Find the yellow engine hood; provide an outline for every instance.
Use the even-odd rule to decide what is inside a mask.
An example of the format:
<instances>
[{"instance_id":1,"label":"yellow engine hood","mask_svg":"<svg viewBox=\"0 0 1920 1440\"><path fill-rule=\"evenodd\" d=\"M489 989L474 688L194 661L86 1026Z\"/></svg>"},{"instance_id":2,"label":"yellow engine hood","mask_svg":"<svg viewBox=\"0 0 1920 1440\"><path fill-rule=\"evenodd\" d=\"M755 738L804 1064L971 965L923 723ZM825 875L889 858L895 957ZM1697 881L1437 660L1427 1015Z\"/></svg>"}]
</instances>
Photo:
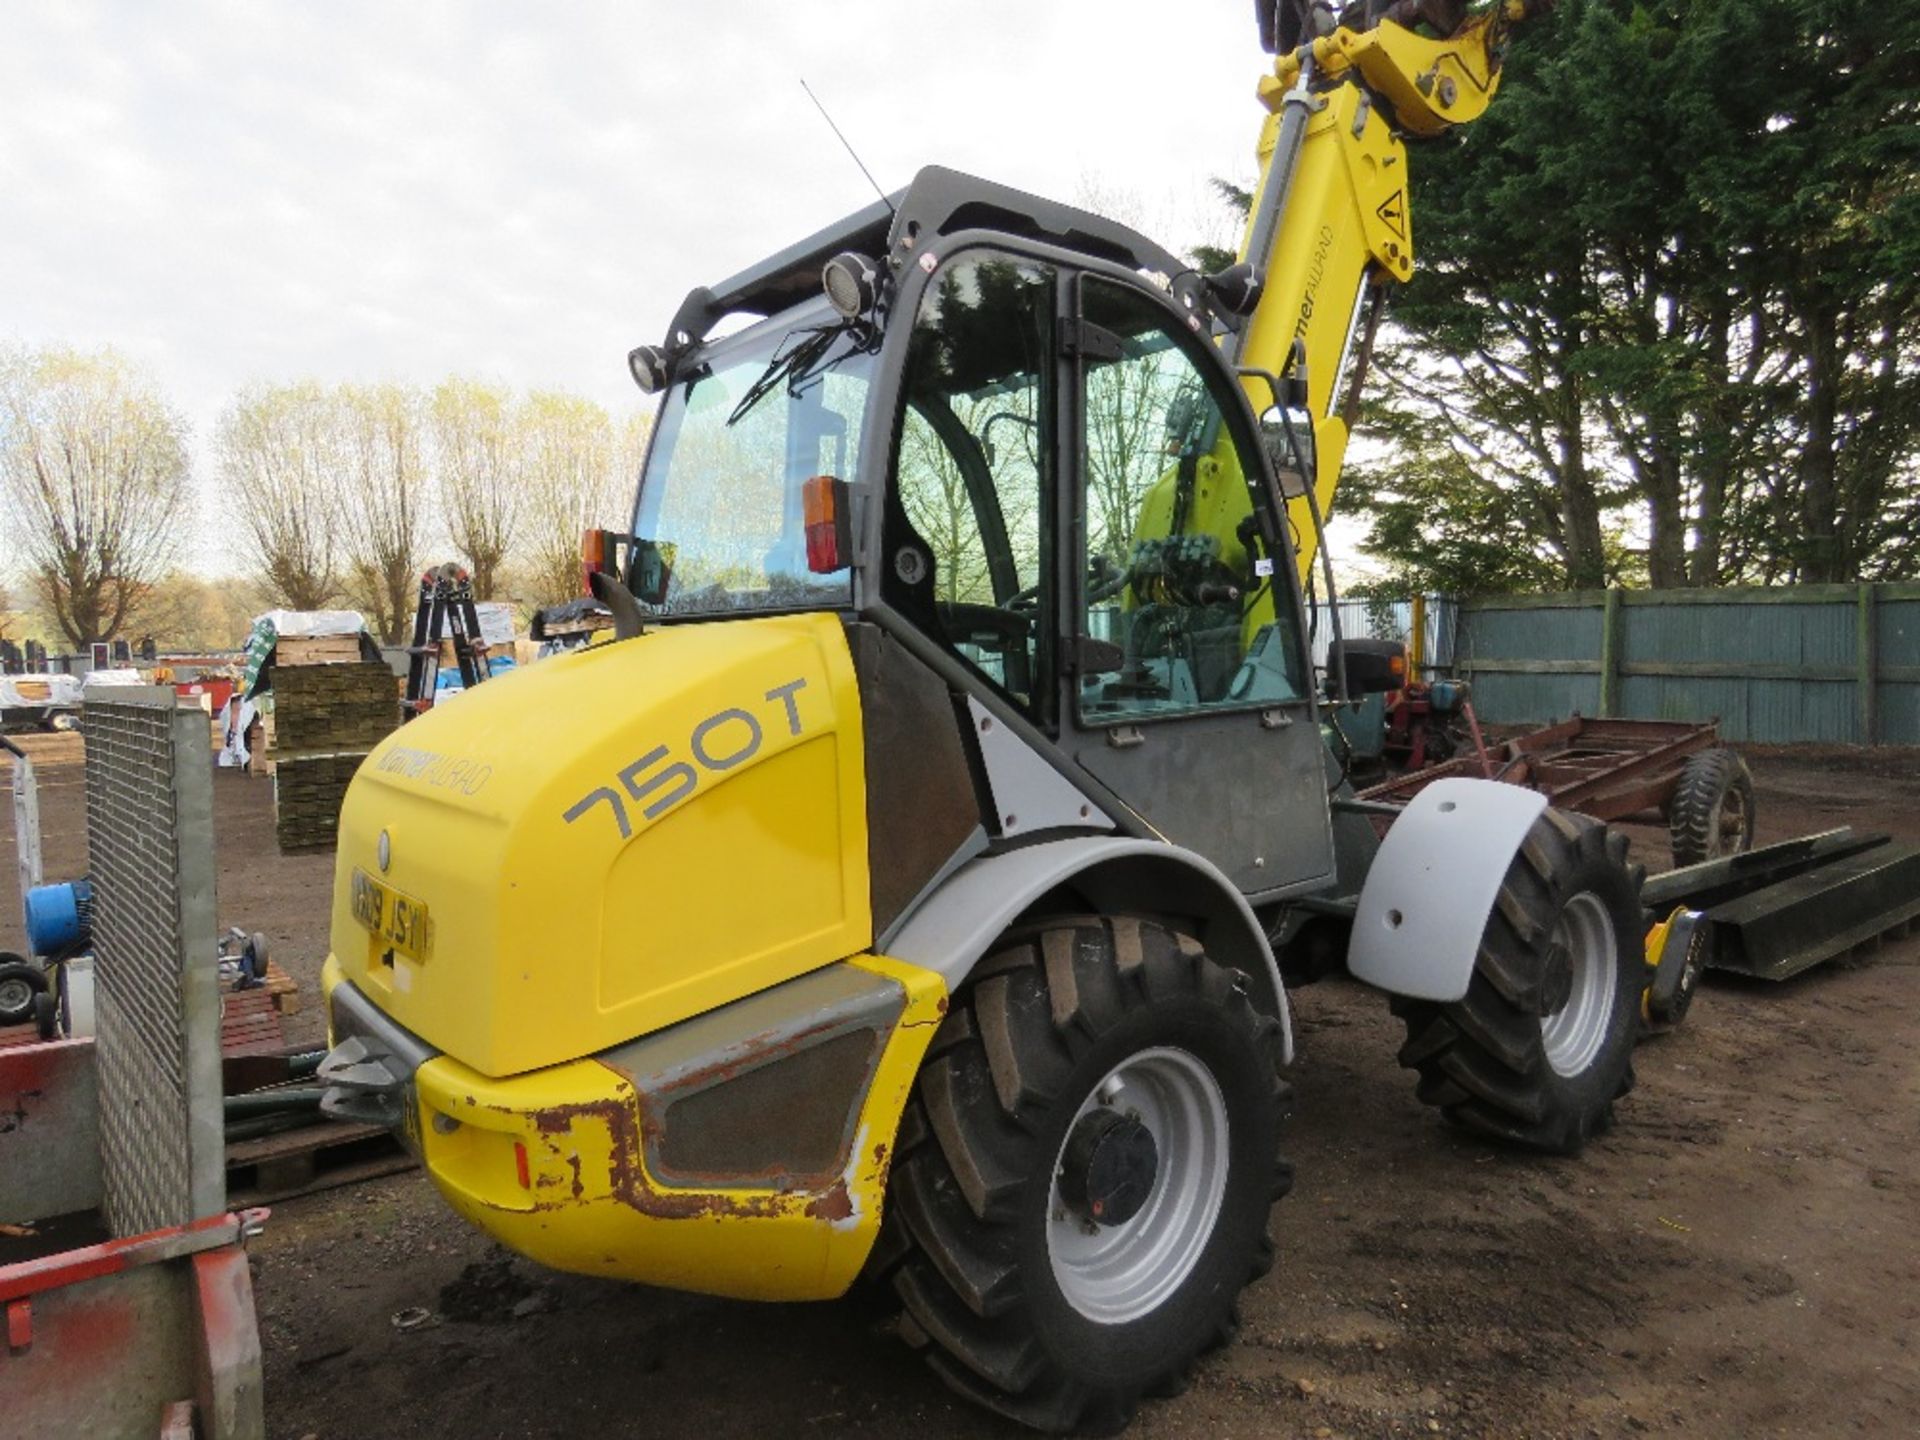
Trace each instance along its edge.
<instances>
[{"instance_id":1,"label":"yellow engine hood","mask_svg":"<svg viewBox=\"0 0 1920 1440\"><path fill-rule=\"evenodd\" d=\"M829 614L673 626L525 666L449 700L391 735L358 770L341 812L331 944L342 971L406 1028L481 1074L503 1076L582 1057L862 950L871 942L861 719L856 681L842 624ZM354 917L355 871L427 910L425 957L415 960Z\"/></svg>"}]
</instances>

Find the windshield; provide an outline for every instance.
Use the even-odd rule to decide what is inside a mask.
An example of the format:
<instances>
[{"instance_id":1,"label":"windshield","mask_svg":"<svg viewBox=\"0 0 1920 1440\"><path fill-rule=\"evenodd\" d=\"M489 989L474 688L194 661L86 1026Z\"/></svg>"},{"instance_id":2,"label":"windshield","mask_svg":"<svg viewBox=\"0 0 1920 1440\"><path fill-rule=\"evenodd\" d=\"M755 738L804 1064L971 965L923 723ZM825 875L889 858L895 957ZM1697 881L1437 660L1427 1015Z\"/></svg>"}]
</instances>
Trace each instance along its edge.
<instances>
[{"instance_id":1,"label":"windshield","mask_svg":"<svg viewBox=\"0 0 1920 1440\"><path fill-rule=\"evenodd\" d=\"M822 474L855 484L860 432L874 361L870 333L847 326L823 299L724 341L664 402L642 480L634 532L642 553L651 545L658 558L654 584L634 584L652 614L705 614L746 609L820 608L851 603L850 570L815 573L809 569L801 485Z\"/></svg>"}]
</instances>

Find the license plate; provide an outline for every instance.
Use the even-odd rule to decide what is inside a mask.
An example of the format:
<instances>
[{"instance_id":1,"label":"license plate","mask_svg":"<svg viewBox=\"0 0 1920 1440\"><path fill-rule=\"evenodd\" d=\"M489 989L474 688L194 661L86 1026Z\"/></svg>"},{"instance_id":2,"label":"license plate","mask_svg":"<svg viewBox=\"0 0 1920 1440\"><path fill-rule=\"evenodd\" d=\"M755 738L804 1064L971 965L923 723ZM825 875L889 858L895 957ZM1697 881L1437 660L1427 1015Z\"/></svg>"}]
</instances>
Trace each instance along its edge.
<instances>
[{"instance_id":1,"label":"license plate","mask_svg":"<svg viewBox=\"0 0 1920 1440\"><path fill-rule=\"evenodd\" d=\"M431 947L432 932L427 905L386 885L357 868L351 877L351 912L355 920L367 929L383 944L417 962L426 961Z\"/></svg>"}]
</instances>

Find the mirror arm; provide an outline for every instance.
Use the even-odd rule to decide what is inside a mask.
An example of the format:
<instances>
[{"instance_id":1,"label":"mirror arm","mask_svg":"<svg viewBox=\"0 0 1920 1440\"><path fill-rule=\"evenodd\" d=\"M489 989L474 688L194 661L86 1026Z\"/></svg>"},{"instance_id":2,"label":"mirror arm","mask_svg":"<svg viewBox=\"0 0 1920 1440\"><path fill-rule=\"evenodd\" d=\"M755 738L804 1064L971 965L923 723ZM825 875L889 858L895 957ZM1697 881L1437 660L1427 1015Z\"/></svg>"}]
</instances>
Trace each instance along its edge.
<instances>
[{"instance_id":1,"label":"mirror arm","mask_svg":"<svg viewBox=\"0 0 1920 1440\"><path fill-rule=\"evenodd\" d=\"M644 616L633 593L613 574L603 571L593 571L589 579L594 598L606 606L613 616L616 641L643 635L645 629Z\"/></svg>"}]
</instances>

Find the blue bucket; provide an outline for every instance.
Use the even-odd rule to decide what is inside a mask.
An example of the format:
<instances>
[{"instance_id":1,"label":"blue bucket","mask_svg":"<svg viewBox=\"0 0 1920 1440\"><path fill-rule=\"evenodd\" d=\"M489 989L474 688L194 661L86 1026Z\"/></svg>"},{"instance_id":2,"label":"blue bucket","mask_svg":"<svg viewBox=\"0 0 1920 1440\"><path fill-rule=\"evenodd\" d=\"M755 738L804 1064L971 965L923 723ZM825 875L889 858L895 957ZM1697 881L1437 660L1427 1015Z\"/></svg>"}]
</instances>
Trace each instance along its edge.
<instances>
[{"instance_id":1,"label":"blue bucket","mask_svg":"<svg viewBox=\"0 0 1920 1440\"><path fill-rule=\"evenodd\" d=\"M89 941L93 897L90 883L83 879L71 882L41 885L28 890L24 902L25 928L30 952L43 957Z\"/></svg>"}]
</instances>

